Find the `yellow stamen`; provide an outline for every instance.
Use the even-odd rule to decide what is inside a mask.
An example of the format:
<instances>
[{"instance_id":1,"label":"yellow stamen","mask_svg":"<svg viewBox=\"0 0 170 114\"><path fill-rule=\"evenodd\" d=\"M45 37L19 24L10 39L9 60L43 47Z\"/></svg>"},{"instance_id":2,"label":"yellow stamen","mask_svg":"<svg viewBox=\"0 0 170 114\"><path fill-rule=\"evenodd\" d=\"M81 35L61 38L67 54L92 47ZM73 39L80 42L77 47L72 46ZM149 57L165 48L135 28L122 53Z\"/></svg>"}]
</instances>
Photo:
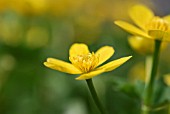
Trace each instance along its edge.
<instances>
[{"instance_id":1,"label":"yellow stamen","mask_svg":"<svg viewBox=\"0 0 170 114\"><path fill-rule=\"evenodd\" d=\"M99 61L99 54L97 57L93 52L88 54L83 55L79 55L71 57L69 57L69 58L73 65L80 69L82 72L88 72L94 69L97 65Z\"/></svg>"}]
</instances>

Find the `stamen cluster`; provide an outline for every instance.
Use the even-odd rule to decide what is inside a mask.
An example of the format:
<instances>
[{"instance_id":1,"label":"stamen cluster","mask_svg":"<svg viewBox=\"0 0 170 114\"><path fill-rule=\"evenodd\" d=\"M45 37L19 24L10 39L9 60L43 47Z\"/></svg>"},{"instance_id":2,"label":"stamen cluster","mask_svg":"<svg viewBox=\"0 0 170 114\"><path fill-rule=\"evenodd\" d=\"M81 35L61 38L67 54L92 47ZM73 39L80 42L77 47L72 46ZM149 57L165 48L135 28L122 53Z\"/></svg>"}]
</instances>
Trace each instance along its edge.
<instances>
[{"instance_id":1,"label":"stamen cluster","mask_svg":"<svg viewBox=\"0 0 170 114\"><path fill-rule=\"evenodd\" d=\"M75 66L83 72L88 72L92 70L96 67L97 67L97 66L99 62L99 55L95 55L94 53L88 53L88 54L73 56L74 57L69 57L70 60L74 66Z\"/></svg>"}]
</instances>

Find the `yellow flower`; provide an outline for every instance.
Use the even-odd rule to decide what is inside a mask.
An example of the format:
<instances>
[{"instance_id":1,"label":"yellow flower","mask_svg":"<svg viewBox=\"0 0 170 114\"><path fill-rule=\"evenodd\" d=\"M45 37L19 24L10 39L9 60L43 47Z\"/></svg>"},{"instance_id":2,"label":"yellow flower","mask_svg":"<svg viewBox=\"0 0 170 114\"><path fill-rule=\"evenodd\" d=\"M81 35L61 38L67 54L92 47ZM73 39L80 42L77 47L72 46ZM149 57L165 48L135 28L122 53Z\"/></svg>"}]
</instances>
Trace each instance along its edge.
<instances>
[{"instance_id":1,"label":"yellow flower","mask_svg":"<svg viewBox=\"0 0 170 114\"><path fill-rule=\"evenodd\" d=\"M170 86L170 74L165 74L167 75L164 75L163 79L164 83L168 86Z\"/></svg>"},{"instance_id":2,"label":"yellow flower","mask_svg":"<svg viewBox=\"0 0 170 114\"><path fill-rule=\"evenodd\" d=\"M105 46L101 48L95 53L94 52L90 53L87 45L85 44L80 43L76 43L72 45L69 51L69 56L70 54L69 61L70 59L71 63L64 62L64 61L52 58L47 58L47 62L43 62L45 66L50 68L56 70L67 73L74 74L81 74L80 76L75 79L80 80L89 79L104 72L112 71L131 58L133 56L123 57L121 58L110 62L106 64L99 67L98 66L105 62L107 60L114 54L114 50L113 48L109 46Z\"/></svg>"},{"instance_id":3,"label":"yellow flower","mask_svg":"<svg viewBox=\"0 0 170 114\"><path fill-rule=\"evenodd\" d=\"M129 38L128 36L128 41L129 43L132 48L133 49L137 52L141 54L152 54L154 51L154 40L144 38L140 36L130 36ZM163 51L167 46L167 42L163 42L161 46L161 51Z\"/></svg>"},{"instance_id":4,"label":"yellow flower","mask_svg":"<svg viewBox=\"0 0 170 114\"><path fill-rule=\"evenodd\" d=\"M165 41L170 41L170 15L163 17L162 18L154 15L154 14L150 9L145 6L141 5L136 5L129 10L129 14L131 18L138 27L135 26L126 22L122 21L115 21L115 24L119 26L130 33L136 35L152 39L156 40L154 39Z\"/></svg>"},{"instance_id":5,"label":"yellow flower","mask_svg":"<svg viewBox=\"0 0 170 114\"><path fill-rule=\"evenodd\" d=\"M133 49L137 52L141 54L149 54L153 53L154 47L154 41L149 39L144 38L139 36L130 36L129 38L128 36L128 41L130 45L132 48Z\"/></svg>"},{"instance_id":6,"label":"yellow flower","mask_svg":"<svg viewBox=\"0 0 170 114\"><path fill-rule=\"evenodd\" d=\"M143 81L141 82L146 82L146 73L145 69L146 71L145 64L142 62L137 62L139 63L135 63L131 68L129 71L129 79L134 82L138 80Z\"/></svg>"}]
</instances>

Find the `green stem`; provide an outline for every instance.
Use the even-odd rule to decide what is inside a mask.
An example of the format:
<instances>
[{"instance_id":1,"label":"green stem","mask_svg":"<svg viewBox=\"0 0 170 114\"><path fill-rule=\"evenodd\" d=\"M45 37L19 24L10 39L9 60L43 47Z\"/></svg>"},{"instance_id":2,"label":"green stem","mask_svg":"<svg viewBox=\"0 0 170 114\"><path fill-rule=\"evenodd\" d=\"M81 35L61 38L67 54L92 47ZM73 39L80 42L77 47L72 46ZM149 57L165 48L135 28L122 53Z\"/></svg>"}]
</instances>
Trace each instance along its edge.
<instances>
[{"instance_id":1,"label":"green stem","mask_svg":"<svg viewBox=\"0 0 170 114\"><path fill-rule=\"evenodd\" d=\"M155 48L152 61L152 66L150 76L148 79L149 79L147 83L146 84L144 96L144 107L147 107L143 110L143 114L149 114L150 109L152 106L152 100L154 88L154 83L157 71L159 58L160 47L161 45L161 41L157 40L155 40Z\"/></svg>"},{"instance_id":2,"label":"green stem","mask_svg":"<svg viewBox=\"0 0 170 114\"><path fill-rule=\"evenodd\" d=\"M100 110L101 114L105 114L104 109L100 102L96 92L93 84L92 79L86 79L87 84L90 91L93 99L95 103L99 110Z\"/></svg>"},{"instance_id":3,"label":"green stem","mask_svg":"<svg viewBox=\"0 0 170 114\"><path fill-rule=\"evenodd\" d=\"M147 55L146 60L145 67L146 75L145 73L146 77L145 82L147 83L149 79L151 72L152 64L153 60L152 62L153 59L151 55Z\"/></svg>"}]
</instances>

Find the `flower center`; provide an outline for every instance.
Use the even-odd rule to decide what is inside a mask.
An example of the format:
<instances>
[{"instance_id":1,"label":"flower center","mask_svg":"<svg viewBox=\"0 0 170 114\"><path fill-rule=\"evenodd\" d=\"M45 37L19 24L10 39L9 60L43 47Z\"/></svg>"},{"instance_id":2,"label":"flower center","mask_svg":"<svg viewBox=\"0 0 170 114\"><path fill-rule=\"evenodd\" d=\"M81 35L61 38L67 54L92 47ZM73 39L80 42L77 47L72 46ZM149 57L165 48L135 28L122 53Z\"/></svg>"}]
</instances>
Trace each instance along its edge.
<instances>
[{"instance_id":1,"label":"flower center","mask_svg":"<svg viewBox=\"0 0 170 114\"><path fill-rule=\"evenodd\" d=\"M156 16L152 18L150 22L146 25L146 28L149 30L147 31L154 30L158 30L166 32L169 28L169 23L165 20L157 16Z\"/></svg>"},{"instance_id":2,"label":"flower center","mask_svg":"<svg viewBox=\"0 0 170 114\"><path fill-rule=\"evenodd\" d=\"M97 65L99 61L99 56L98 55L96 56L93 52L91 53L82 55L72 56L74 57L69 57L69 58L73 65L80 69L82 72L88 72L94 69Z\"/></svg>"}]
</instances>

